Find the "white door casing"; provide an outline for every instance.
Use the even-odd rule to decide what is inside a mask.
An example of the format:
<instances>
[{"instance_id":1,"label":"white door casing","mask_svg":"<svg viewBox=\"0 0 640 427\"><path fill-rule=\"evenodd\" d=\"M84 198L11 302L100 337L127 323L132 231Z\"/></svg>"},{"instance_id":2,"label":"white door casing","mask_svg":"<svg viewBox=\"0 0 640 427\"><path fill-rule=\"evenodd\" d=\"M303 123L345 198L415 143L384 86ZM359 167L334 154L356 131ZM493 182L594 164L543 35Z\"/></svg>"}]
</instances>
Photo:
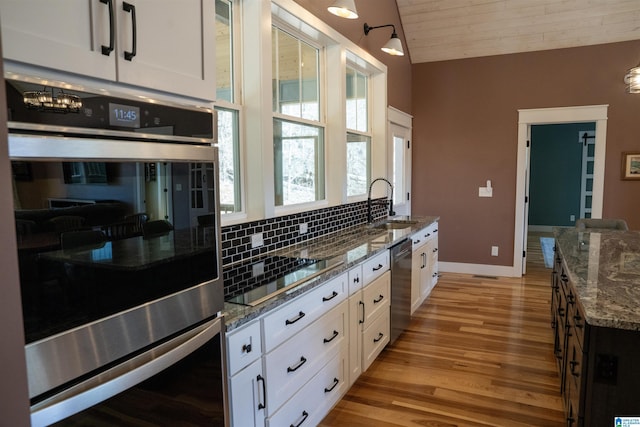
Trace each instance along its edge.
<instances>
[{"instance_id":1,"label":"white door casing","mask_svg":"<svg viewBox=\"0 0 640 427\"><path fill-rule=\"evenodd\" d=\"M391 179L394 186L394 209L396 215L411 216L411 166L412 162L411 153L412 116L405 113L392 107L388 107L388 175Z\"/></svg>"},{"instance_id":2,"label":"white door casing","mask_svg":"<svg viewBox=\"0 0 640 427\"><path fill-rule=\"evenodd\" d=\"M526 248L526 240L525 236L527 229L525 207L526 209L525 196L529 169L527 151L527 143L531 126L538 124L596 122L595 138L594 169L592 207L592 218L598 218L602 217L606 142L607 115L608 105L594 105L592 106L583 106L548 108L519 110L516 189L516 206L515 211L513 277L521 277L525 270L526 258L523 254Z\"/></svg>"}]
</instances>

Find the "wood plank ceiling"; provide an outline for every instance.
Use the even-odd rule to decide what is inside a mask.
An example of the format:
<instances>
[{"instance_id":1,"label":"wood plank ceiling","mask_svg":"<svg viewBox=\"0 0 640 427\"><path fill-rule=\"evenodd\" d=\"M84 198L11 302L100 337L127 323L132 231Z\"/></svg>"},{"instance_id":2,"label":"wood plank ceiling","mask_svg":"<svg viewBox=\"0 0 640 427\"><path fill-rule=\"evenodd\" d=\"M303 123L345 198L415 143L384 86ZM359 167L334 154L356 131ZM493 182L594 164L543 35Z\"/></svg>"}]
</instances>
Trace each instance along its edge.
<instances>
[{"instance_id":1,"label":"wood plank ceiling","mask_svg":"<svg viewBox=\"0 0 640 427\"><path fill-rule=\"evenodd\" d=\"M418 63L534 51L592 45L640 39L640 0L397 0L398 7L412 63Z\"/></svg>"}]
</instances>

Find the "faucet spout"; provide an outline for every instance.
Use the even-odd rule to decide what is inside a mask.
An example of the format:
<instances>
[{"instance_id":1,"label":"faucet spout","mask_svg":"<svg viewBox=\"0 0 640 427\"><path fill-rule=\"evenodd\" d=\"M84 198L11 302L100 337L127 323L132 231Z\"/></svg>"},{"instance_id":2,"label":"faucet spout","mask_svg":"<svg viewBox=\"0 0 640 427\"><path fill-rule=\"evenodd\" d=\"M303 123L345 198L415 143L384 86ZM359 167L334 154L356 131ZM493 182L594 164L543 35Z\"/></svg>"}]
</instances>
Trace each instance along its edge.
<instances>
[{"instance_id":1,"label":"faucet spout","mask_svg":"<svg viewBox=\"0 0 640 427\"><path fill-rule=\"evenodd\" d=\"M393 210L393 186L390 181L385 178L380 177L373 180L369 187L367 203L367 221L370 225L373 221L372 208L372 204L371 195L373 184L378 181L383 181L387 183L391 190L390 198L388 199L389 207L389 216L395 216L395 212Z\"/></svg>"}]
</instances>

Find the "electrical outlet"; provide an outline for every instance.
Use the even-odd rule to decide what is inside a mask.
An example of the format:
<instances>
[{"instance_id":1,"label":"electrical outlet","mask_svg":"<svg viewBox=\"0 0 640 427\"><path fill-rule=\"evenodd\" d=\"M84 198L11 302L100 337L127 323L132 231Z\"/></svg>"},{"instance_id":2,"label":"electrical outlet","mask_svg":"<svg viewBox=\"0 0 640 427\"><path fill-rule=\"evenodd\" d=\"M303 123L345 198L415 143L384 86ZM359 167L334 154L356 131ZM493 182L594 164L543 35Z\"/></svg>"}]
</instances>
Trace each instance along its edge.
<instances>
[{"instance_id":1,"label":"electrical outlet","mask_svg":"<svg viewBox=\"0 0 640 427\"><path fill-rule=\"evenodd\" d=\"M252 249L255 248L259 247L264 245L263 234L262 232L254 234L251 237L251 241Z\"/></svg>"},{"instance_id":2,"label":"electrical outlet","mask_svg":"<svg viewBox=\"0 0 640 427\"><path fill-rule=\"evenodd\" d=\"M575 222L575 215L570 215L570 220L571 222Z\"/></svg>"},{"instance_id":3,"label":"electrical outlet","mask_svg":"<svg viewBox=\"0 0 640 427\"><path fill-rule=\"evenodd\" d=\"M499 250L498 246L492 246L491 249L491 256L498 256L498 248Z\"/></svg>"},{"instance_id":4,"label":"electrical outlet","mask_svg":"<svg viewBox=\"0 0 640 427\"><path fill-rule=\"evenodd\" d=\"M299 226L299 232L300 234L304 234L308 232L308 224L306 223L300 223Z\"/></svg>"},{"instance_id":5,"label":"electrical outlet","mask_svg":"<svg viewBox=\"0 0 640 427\"><path fill-rule=\"evenodd\" d=\"M264 269L265 265L264 261L262 261L252 265L252 277L256 277L260 275L264 274Z\"/></svg>"}]
</instances>

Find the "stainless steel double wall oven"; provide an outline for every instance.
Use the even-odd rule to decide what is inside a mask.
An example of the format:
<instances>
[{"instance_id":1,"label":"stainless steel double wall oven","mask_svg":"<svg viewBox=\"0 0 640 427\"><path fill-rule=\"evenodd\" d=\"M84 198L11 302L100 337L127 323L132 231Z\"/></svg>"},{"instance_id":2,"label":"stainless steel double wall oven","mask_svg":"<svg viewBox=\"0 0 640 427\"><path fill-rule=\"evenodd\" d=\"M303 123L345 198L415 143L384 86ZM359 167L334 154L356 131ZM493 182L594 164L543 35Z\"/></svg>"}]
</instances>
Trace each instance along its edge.
<instances>
[{"instance_id":1,"label":"stainless steel double wall oven","mask_svg":"<svg viewBox=\"0 0 640 427\"><path fill-rule=\"evenodd\" d=\"M212 108L159 101L124 90L117 94L76 85L9 73L5 75L8 105L9 149L12 162L16 228L26 343L26 354L33 425L67 424L72 425L125 425L137 418L151 424L172 425L188 422L198 425L225 425L223 347L223 291L221 262L215 118Z\"/></svg>"}]
</instances>

